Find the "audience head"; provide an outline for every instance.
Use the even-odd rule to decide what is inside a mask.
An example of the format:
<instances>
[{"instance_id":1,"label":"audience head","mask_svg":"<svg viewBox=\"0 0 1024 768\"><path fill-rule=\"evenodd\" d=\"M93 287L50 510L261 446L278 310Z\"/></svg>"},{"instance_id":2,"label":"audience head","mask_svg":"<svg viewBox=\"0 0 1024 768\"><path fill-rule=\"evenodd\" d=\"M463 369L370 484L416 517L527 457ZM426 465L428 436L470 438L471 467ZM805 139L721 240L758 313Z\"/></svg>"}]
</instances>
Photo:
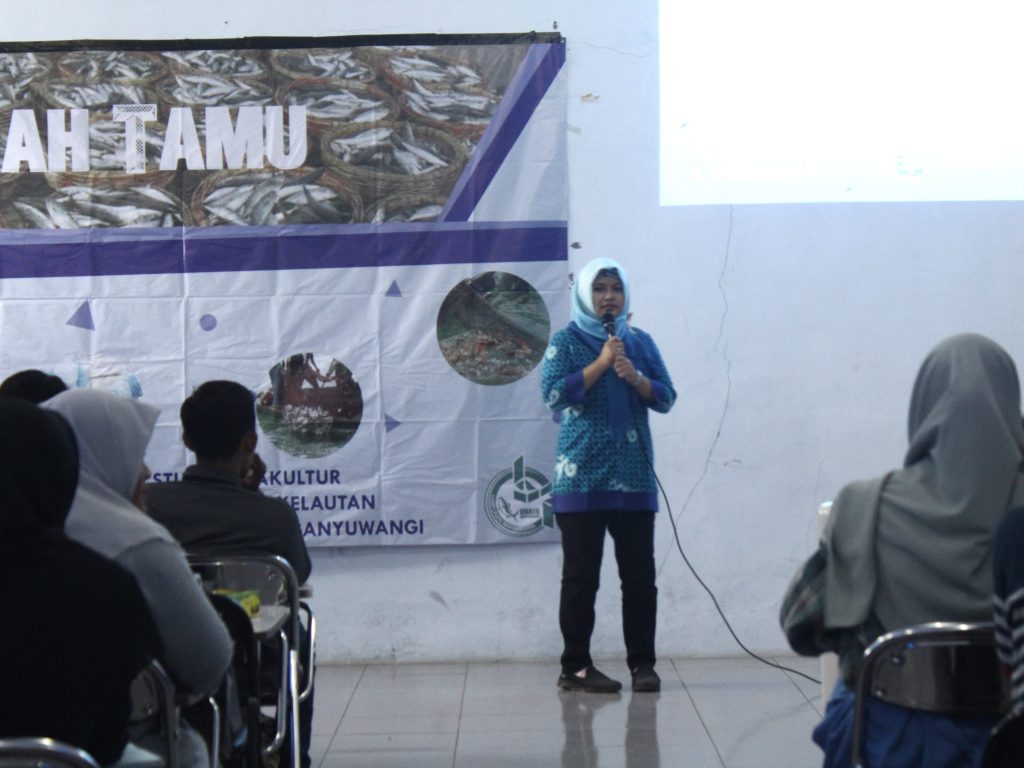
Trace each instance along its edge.
<instances>
[{"instance_id":1,"label":"audience head","mask_svg":"<svg viewBox=\"0 0 1024 768\"><path fill-rule=\"evenodd\" d=\"M9 543L24 539L29 532L41 529L62 530L73 500L78 481L78 453L74 434L66 421L56 413L44 410L31 403L11 398L0 398L0 500L0 542Z\"/></svg>"},{"instance_id":2,"label":"audience head","mask_svg":"<svg viewBox=\"0 0 1024 768\"><path fill-rule=\"evenodd\" d=\"M223 380L213 380L200 385L182 404L180 414L186 446L195 453L199 460L230 460L240 451L248 453L256 449L256 428L253 393L238 382Z\"/></svg>"},{"instance_id":3,"label":"audience head","mask_svg":"<svg viewBox=\"0 0 1024 768\"><path fill-rule=\"evenodd\" d=\"M992 340L978 334L962 334L946 339L935 347L922 364L914 384L908 420L909 446L905 462L908 466L944 446L947 466L938 468L960 473L986 469L996 455L1013 464L1005 469L1015 472L1024 449L1024 429L1021 418L1021 396L1018 374L1013 360L1003 348Z\"/></svg>"},{"instance_id":4,"label":"audience head","mask_svg":"<svg viewBox=\"0 0 1024 768\"><path fill-rule=\"evenodd\" d=\"M63 380L56 376L48 374L36 369L27 369L12 374L0 384L0 396L25 400L38 404L46 401L58 394L68 389Z\"/></svg>"},{"instance_id":5,"label":"audience head","mask_svg":"<svg viewBox=\"0 0 1024 768\"><path fill-rule=\"evenodd\" d=\"M72 427L76 436L80 459L80 486L91 493L108 497L114 496L129 500L140 507L144 481L148 476L148 469L144 463L145 452L159 414L159 408L109 392L98 390L80 389L63 392L47 402L45 407L62 415Z\"/></svg>"}]
</instances>

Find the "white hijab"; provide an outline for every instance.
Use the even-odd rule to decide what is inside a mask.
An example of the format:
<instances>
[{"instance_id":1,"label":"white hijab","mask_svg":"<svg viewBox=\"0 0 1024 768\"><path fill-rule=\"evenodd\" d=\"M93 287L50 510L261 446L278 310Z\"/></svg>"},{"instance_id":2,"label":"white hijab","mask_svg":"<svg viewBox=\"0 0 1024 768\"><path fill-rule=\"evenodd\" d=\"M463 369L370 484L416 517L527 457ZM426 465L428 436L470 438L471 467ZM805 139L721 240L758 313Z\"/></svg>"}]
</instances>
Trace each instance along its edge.
<instances>
[{"instance_id":1,"label":"white hijab","mask_svg":"<svg viewBox=\"0 0 1024 768\"><path fill-rule=\"evenodd\" d=\"M888 631L930 621L978 621L990 617L993 582L991 561L994 534L1007 509L1024 501L1021 467L1024 450L1020 386L1014 362L998 344L982 336L964 333L941 342L923 362L913 389L908 422L909 445L903 467L878 480L851 484L837 496L826 533L828 552L825 603L825 626L833 628L861 626L872 610Z\"/></svg>"},{"instance_id":2,"label":"white hijab","mask_svg":"<svg viewBox=\"0 0 1024 768\"><path fill-rule=\"evenodd\" d=\"M69 537L111 559L115 559L127 549L153 539L174 541L167 530L151 519L130 500L142 466L145 452L159 412L155 407L104 391L82 389L63 392L45 403L44 407L60 413L70 424L76 435L80 457L80 481L64 531Z\"/></svg>"}]
</instances>

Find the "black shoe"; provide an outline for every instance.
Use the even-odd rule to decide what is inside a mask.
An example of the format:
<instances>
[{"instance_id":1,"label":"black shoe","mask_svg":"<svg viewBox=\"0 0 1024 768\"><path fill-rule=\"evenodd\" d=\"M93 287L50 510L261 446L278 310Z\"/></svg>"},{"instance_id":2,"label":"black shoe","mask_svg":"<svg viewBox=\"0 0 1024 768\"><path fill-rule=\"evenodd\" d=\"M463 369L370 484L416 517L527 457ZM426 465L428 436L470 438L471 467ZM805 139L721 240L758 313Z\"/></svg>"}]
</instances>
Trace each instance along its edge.
<instances>
[{"instance_id":1,"label":"black shoe","mask_svg":"<svg viewBox=\"0 0 1024 768\"><path fill-rule=\"evenodd\" d=\"M661 684L660 678L654 670L653 664L642 664L632 671L632 690L635 692L660 692Z\"/></svg>"},{"instance_id":2,"label":"black shoe","mask_svg":"<svg viewBox=\"0 0 1024 768\"><path fill-rule=\"evenodd\" d=\"M581 691L591 693L618 693L621 689L621 683L608 677L592 666L588 666L583 671L583 675L563 672L558 679L558 685L562 690L571 691Z\"/></svg>"}]
</instances>

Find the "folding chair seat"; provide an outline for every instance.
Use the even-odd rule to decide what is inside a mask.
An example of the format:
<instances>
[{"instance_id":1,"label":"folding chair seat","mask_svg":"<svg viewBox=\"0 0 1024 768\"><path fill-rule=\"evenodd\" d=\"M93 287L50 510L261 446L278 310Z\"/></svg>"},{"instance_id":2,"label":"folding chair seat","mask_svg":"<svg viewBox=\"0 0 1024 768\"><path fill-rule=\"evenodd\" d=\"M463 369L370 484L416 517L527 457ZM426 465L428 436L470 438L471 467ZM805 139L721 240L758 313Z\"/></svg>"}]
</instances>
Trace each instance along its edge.
<instances>
[{"instance_id":1,"label":"folding chair seat","mask_svg":"<svg viewBox=\"0 0 1024 768\"><path fill-rule=\"evenodd\" d=\"M865 652L856 686L852 735L852 763L857 768L864 768L865 704L867 696L911 710L962 717L998 717L1007 710L1007 690L1000 673L995 647L994 628L991 623L955 623L935 622L890 632L877 639ZM884 768L878 765L865 768Z\"/></svg>"},{"instance_id":2,"label":"folding chair seat","mask_svg":"<svg viewBox=\"0 0 1024 768\"><path fill-rule=\"evenodd\" d=\"M94 758L85 751L60 741L48 738L25 737L0 739L0 768L100 768Z\"/></svg>"},{"instance_id":3,"label":"folding chair seat","mask_svg":"<svg viewBox=\"0 0 1024 768\"><path fill-rule=\"evenodd\" d=\"M189 561L194 572L201 578L204 591L213 594L225 594L243 602L253 594L258 595L259 613L251 619L257 643L264 648L276 640L280 649L280 670L275 699L269 702L275 712L275 733L271 743L262 745L263 757L279 752L288 732L291 740L292 765L281 768L298 768L300 743L298 709L300 697L299 650L301 645L299 585L293 569L283 558L274 556L238 556L213 558L190 556ZM266 706L268 693L264 688L262 701ZM313 673L310 668L310 686Z\"/></svg>"}]
</instances>

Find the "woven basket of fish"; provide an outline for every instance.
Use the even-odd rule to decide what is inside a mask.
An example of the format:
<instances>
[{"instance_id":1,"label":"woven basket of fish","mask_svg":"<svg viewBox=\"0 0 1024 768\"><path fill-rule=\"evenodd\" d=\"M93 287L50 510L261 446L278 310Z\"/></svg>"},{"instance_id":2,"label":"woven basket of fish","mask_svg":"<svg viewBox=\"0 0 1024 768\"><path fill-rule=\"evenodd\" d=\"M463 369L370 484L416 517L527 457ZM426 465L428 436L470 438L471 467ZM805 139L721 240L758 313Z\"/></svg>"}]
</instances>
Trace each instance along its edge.
<instances>
[{"instance_id":1,"label":"woven basket of fish","mask_svg":"<svg viewBox=\"0 0 1024 768\"><path fill-rule=\"evenodd\" d=\"M399 193L382 198L366 209L367 220L372 223L401 223L435 221L440 215L446 200L444 196L429 194L411 194Z\"/></svg>"},{"instance_id":2,"label":"woven basket of fish","mask_svg":"<svg viewBox=\"0 0 1024 768\"><path fill-rule=\"evenodd\" d=\"M380 66L381 76L399 93L412 89L414 84L429 90L446 91L456 88L488 88L486 78L482 73L450 56L446 55L437 49L416 51L399 51L386 58Z\"/></svg>"},{"instance_id":3,"label":"woven basket of fish","mask_svg":"<svg viewBox=\"0 0 1024 768\"><path fill-rule=\"evenodd\" d=\"M52 69L52 60L45 55L28 52L24 53L0 53L0 109L29 108L35 106L36 91L31 87L33 82L47 75ZM6 137L6 128L4 128L4 140Z\"/></svg>"},{"instance_id":4,"label":"woven basket of fish","mask_svg":"<svg viewBox=\"0 0 1024 768\"><path fill-rule=\"evenodd\" d=\"M274 93L272 87L265 82L256 78L214 74L181 72L172 74L157 83L156 90L162 105L166 107L227 106L261 106L273 103Z\"/></svg>"},{"instance_id":5,"label":"woven basket of fish","mask_svg":"<svg viewBox=\"0 0 1024 768\"><path fill-rule=\"evenodd\" d=\"M248 226L295 224L346 224L362 221L363 209L360 196L345 179L325 169L298 168L290 171L234 170L216 172L207 177L195 190L190 207L192 222L198 226L216 226L225 225Z\"/></svg>"},{"instance_id":6,"label":"woven basket of fish","mask_svg":"<svg viewBox=\"0 0 1024 768\"><path fill-rule=\"evenodd\" d=\"M37 80L32 82L32 87L48 107L65 109L84 108L95 111L101 110L110 113L114 104L148 104L156 102L155 94L149 87L138 83L92 82L79 78L66 78L57 80Z\"/></svg>"},{"instance_id":7,"label":"woven basket of fish","mask_svg":"<svg viewBox=\"0 0 1024 768\"><path fill-rule=\"evenodd\" d=\"M425 126L408 123L397 123L390 125L372 125L348 124L328 131L321 139L322 160L344 178L350 181L362 196L367 208L375 207L377 201L392 194L429 195L446 198L468 159L467 150L461 141L443 132Z\"/></svg>"},{"instance_id":8,"label":"woven basket of fish","mask_svg":"<svg viewBox=\"0 0 1024 768\"><path fill-rule=\"evenodd\" d=\"M172 73L199 74L209 74L227 77L239 77L255 79L266 79L271 70L265 60L265 52L257 50L193 50L191 51L165 51L160 54L168 62Z\"/></svg>"},{"instance_id":9,"label":"woven basket of fish","mask_svg":"<svg viewBox=\"0 0 1024 768\"><path fill-rule=\"evenodd\" d=\"M302 105L307 107L307 129L311 145L327 130L343 124L388 124L394 121L399 113L399 107L395 99L377 87L353 81L324 78L302 78L288 81L279 88L276 95L277 103L284 105Z\"/></svg>"},{"instance_id":10,"label":"woven basket of fish","mask_svg":"<svg viewBox=\"0 0 1024 768\"><path fill-rule=\"evenodd\" d=\"M100 51L80 50L64 54L58 61L57 66L62 76L69 79L90 82L98 81L137 84L153 84L168 73L168 63L159 54L143 51Z\"/></svg>"},{"instance_id":11,"label":"woven basket of fish","mask_svg":"<svg viewBox=\"0 0 1024 768\"><path fill-rule=\"evenodd\" d=\"M136 187L120 189L83 186L68 186L44 198L20 197L11 206L16 215L10 223L11 227L46 229L119 228L136 227L177 227L183 225L184 206L176 196L162 189L142 184Z\"/></svg>"},{"instance_id":12,"label":"woven basket of fish","mask_svg":"<svg viewBox=\"0 0 1024 768\"><path fill-rule=\"evenodd\" d=\"M45 177L51 187L57 190L70 186L89 185L120 189L143 186L166 187L174 177L177 170L159 170L166 128L162 123L150 122L145 125L145 140L146 144L144 171L137 173L127 173L126 168L126 143L124 122L101 118L92 120L89 125L90 170L84 171L46 172Z\"/></svg>"},{"instance_id":13,"label":"woven basket of fish","mask_svg":"<svg viewBox=\"0 0 1024 768\"><path fill-rule=\"evenodd\" d=\"M270 55L270 64L273 69L287 79L323 78L373 84L377 77L376 67L364 60L356 56L353 49L296 48L298 49L274 49Z\"/></svg>"},{"instance_id":14,"label":"woven basket of fish","mask_svg":"<svg viewBox=\"0 0 1024 768\"><path fill-rule=\"evenodd\" d=\"M406 118L475 142L483 133L492 118L500 100L497 95L484 89L464 87L441 90L428 89L414 82L412 88L402 93L399 98L403 113Z\"/></svg>"}]
</instances>

